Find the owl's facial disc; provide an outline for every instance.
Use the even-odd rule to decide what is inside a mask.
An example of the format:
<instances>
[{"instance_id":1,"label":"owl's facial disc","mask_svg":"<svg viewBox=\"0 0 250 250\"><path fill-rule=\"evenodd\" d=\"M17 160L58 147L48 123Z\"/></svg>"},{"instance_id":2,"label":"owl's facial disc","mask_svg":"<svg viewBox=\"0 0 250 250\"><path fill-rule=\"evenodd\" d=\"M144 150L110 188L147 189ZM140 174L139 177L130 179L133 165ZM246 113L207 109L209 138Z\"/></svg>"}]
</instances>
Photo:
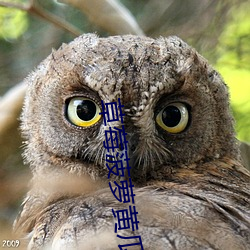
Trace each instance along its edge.
<instances>
[{"instance_id":1,"label":"owl's facial disc","mask_svg":"<svg viewBox=\"0 0 250 250\"><path fill-rule=\"evenodd\" d=\"M178 38L172 37L155 39L128 35L120 37L99 38L95 35L84 35L71 43L52 53L27 80L28 89L22 119L22 128L23 134L27 141L26 158L34 169L47 169L47 164L52 168L63 168L75 173L87 174L96 178L107 176L107 169L105 163L106 150L103 145L105 138L105 131L109 126L120 128L122 124L118 122L103 124L102 108L101 101L105 103L116 102L119 97L124 108L124 125L127 136L130 162L135 172L134 176L148 175L153 178L157 173L180 167L225 156L233 156L238 157L238 150L234 136L233 124L228 103L228 91L220 76L199 54Z\"/></svg>"},{"instance_id":2,"label":"owl's facial disc","mask_svg":"<svg viewBox=\"0 0 250 250\"><path fill-rule=\"evenodd\" d=\"M171 157L171 153L168 147L168 143L167 139L163 138L162 134L172 136L181 134L189 128L191 117L191 110L190 105L183 101L177 99L171 100L163 96L150 111L153 115L147 114L147 117L151 119L149 122L152 136L142 136L142 132L140 132L140 124L137 123L142 117L136 120L131 112L132 106L128 109L128 103L124 103L125 108L124 113L124 123L126 135L126 139L128 142L127 148L128 157L130 160L129 164L133 172L140 171L144 176L149 170L149 166L153 166L156 168L170 161ZM82 138L87 137L89 141L85 141L85 147L77 146L78 151L73 153L77 159L82 160L84 163L95 164L101 168L105 168L105 163L107 151L104 147L105 132L109 127L113 127L121 128L122 123L108 123L105 127L103 123L103 118L101 114L103 111L99 101L100 97L88 95L71 95L65 99L64 110L64 115L68 124L79 132L79 136L83 134ZM122 148L117 148L110 154L114 159L119 160L116 156L118 152L122 154ZM143 128L147 126L147 124L143 124ZM106 99L103 103L107 103Z\"/></svg>"}]
</instances>

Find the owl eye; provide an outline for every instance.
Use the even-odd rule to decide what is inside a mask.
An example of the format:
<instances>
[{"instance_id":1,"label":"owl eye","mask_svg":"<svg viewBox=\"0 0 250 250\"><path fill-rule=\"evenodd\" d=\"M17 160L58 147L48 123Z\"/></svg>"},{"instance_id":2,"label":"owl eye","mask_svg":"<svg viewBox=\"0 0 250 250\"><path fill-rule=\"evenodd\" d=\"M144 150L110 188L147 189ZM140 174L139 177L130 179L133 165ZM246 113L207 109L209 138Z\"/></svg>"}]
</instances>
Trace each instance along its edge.
<instances>
[{"instance_id":1,"label":"owl eye","mask_svg":"<svg viewBox=\"0 0 250 250\"><path fill-rule=\"evenodd\" d=\"M165 130L170 133L179 133L183 131L187 126L189 118L189 113L185 104L181 103L171 103L160 111L157 116L156 119L157 124Z\"/></svg>"},{"instance_id":2,"label":"owl eye","mask_svg":"<svg viewBox=\"0 0 250 250\"><path fill-rule=\"evenodd\" d=\"M73 124L80 127L88 127L96 123L100 120L101 116L99 113L101 112L99 106L92 100L87 98L81 97L75 97L71 99L70 99L67 106L66 107L66 115L69 121Z\"/></svg>"}]
</instances>

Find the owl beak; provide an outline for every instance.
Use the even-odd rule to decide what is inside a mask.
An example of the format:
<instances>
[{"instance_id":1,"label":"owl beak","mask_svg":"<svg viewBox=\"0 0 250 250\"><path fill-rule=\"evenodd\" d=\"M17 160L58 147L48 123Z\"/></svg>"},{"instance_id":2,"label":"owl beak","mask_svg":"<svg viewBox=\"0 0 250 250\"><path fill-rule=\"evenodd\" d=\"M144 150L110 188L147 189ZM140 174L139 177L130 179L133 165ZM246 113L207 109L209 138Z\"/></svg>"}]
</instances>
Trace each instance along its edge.
<instances>
[{"instance_id":1,"label":"owl beak","mask_svg":"<svg viewBox=\"0 0 250 250\"><path fill-rule=\"evenodd\" d=\"M138 143L139 137L133 133L127 133L126 138L127 142L127 151L124 147L122 151L121 149L121 154L125 155L123 157L124 162L126 165L125 173L125 177L120 179L128 179L130 175L131 169L132 171L136 163L136 158L135 154L136 146Z\"/></svg>"}]
</instances>

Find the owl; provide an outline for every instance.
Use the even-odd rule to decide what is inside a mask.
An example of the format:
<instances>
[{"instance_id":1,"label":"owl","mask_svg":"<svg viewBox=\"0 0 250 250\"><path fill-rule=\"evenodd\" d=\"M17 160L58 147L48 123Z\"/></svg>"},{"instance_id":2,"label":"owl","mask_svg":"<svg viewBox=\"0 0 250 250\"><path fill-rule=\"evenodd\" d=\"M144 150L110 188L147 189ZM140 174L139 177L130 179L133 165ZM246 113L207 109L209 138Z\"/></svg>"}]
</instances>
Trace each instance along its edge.
<instances>
[{"instance_id":1,"label":"owl","mask_svg":"<svg viewBox=\"0 0 250 250\"><path fill-rule=\"evenodd\" d=\"M26 239L28 249L100 249L104 250L121 249L169 250L200 249L241 250L250 248L250 173L240 164L239 146L234 133L234 122L230 112L228 90L218 72L210 66L206 60L187 44L177 37L160 38L156 39L129 35L100 38L94 34L84 34L68 44L63 44L58 50L51 53L26 80L28 87L21 119L21 126L25 147L24 157L33 174L30 187L14 226ZM125 167L115 173L107 163L117 164L122 161ZM117 110L119 116L107 119L107 114L113 110ZM118 131L107 139L107 131ZM116 147L111 148L111 142L117 138ZM118 140L118 134L122 134L125 141ZM125 211L132 212L125 216Z\"/></svg>"}]
</instances>

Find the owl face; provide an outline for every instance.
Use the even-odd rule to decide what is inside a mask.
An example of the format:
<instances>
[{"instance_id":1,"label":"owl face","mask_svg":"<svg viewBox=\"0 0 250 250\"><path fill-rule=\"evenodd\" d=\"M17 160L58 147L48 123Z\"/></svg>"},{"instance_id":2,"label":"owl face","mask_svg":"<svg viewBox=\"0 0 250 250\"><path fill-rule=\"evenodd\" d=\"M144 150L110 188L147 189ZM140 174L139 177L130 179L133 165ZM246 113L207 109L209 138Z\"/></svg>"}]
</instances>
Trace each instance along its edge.
<instances>
[{"instance_id":1,"label":"owl face","mask_svg":"<svg viewBox=\"0 0 250 250\"><path fill-rule=\"evenodd\" d=\"M227 88L218 74L206 61L191 48L177 37L161 38L156 40L149 38L133 36L120 36L105 38L99 38L92 34L79 37L51 54L28 79L29 87L22 118L22 127L23 133L27 140L26 157L35 171L45 171L49 168L58 169L66 169L71 172L88 174L94 178L107 178L107 169L105 165L105 156L107 152L103 145L105 138L105 132L109 127L121 128L121 122L117 121L103 123L102 108L101 102L108 103L117 102L119 98L124 108L124 126L127 134L128 150L133 178L139 182L153 178L153 173L162 172L167 173L175 168L203 161L207 161L226 156L237 156L232 121L229 110ZM112 153L115 156L119 149Z\"/></svg>"}]
</instances>

